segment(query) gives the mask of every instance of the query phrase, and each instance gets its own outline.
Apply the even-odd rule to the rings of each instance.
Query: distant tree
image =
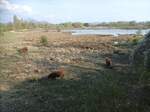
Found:
[[[21,28],[21,19],[19,19],[15,14],[13,17],[14,29],[15,30],[17,30]]]
[[[65,28],[67,28],[72,27],[72,23],[70,22],[65,23],[59,24]]]
[[[130,20],[129,25],[133,26],[137,24],[136,23],[135,21],[131,21]]]
[[[47,33],[49,29],[49,24],[48,23],[44,23],[43,28],[44,28]]]
[[[15,14],[13,17],[13,20],[14,24],[17,24],[18,20],[18,18]]]
[[[76,23],[72,23],[72,26],[75,28],[79,28],[83,26],[83,24],[78,22]]]
[[[57,26],[56,28],[57,32],[61,32],[61,30],[60,26]]]
[[[150,21],[148,21],[144,24],[149,28],[150,26]]]
[[[85,23],[83,24],[85,27],[89,27],[89,23]]]
[[[13,30],[13,23],[8,23],[6,26],[6,31],[10,31]]]

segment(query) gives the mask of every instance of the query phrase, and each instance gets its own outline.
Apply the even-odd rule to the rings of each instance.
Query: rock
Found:
[[[132,55],[131,56],[131,62],[134,67],[134,68],[138,68],[136,70],[140,70],[145,69],[150,67],[150,32],[144,36],[144,38],[143,42],[140,43],[134,51]],[[136,71],[138,72],[140,71]]]
[[[112,44],[115,45],[119,45],[119,43],[120,42],[116,41]]]

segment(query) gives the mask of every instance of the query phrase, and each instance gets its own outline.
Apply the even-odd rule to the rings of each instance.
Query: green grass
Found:
[[[116,70],[106,69],[100,70],[96,69],[96,70],[88,68],[84,68],[73,65],[71,69],[75,71],[77,70],[81,71],[78,73],[80,80],[67,80],[63,79],[51,80],[37,78],[33,77],[33,79],[24,81],[25,82],[20,82],[14,85],[9,91],[3,92],[3,96],[1,100],[3,103],[4,108],[6,108],[7,112],[13,112],[11,111],[20,112],[31,112],[35,111],[40,112],[50,112],[48,111],[57,112],[100,112],[98,111],[107,112],[148,112],[149,106],[143,101],[141,102],[140,100],[132,98],[137,95],[129,93],[134,90],[131,85],[138,85],[138,76],[134,74],[128,73],[117,72]]]
[[[17,45],[16,43],[20,41],[21,37],[20,39],[20,34],[18,34],[14,32],[5,32],[3,36],[0,37],[0,54],[1,52],[0,61],[0,79],[3,80],[5,79],[5,81],[10,73],[5,73],[5,71],[11,71],[11,69],[18,60],[20,60],[20,56],[19,58],[17,54],[16,55],[16,50],[13,50],[11,46],[9,45],[12,44]]]
[[[0,37],[0,43],[11,43],[17,41],[18,37],[18,34],[13,32],[5,32],[3,36]]]
[[[148,109],[148,105],[142,105],[141,102],[137,101],[133,101],[128,97],[128,93],[129,89],[125,84],[126,82],[129,78],[122,77],[121,74],[114,71],[109,71],[109,70],[105,72],[107,73],[95,72],[89,72],[89,75],[95,75],[95,78],[91,79],[92,78],[82,77],[81,80],[77,80],[79,81],[71,80],[41,80],[43,79],[35,80],[31,80],[23,82],[18,84],[10,91],[4,92],[5,95],[6,93],[9,97],[9,101],[8,101],[4,98],[2,98],[2,102],[7,105],[7,112],[12,112],[10,111],[15,110],[15,112],[31,112],[35,111],[40,112],[50,112],[48,111],[57,112],[100,112],[98,111],[107,112],[148,112],[143,110],[144,109]],[[123,75],[128,75],[126,74],[122,74]],[[85,72],[83,71],[81,70],[81,72]]]

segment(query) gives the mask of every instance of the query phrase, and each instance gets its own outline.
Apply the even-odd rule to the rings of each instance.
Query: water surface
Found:
[[[150,29],[145,29],[141,30],[135,29],[76,29],[74,30],[66,30],[63,32],[71,32],[73,36],[74,35],[112,35],[116,36],[121,35],[128,35],[137,34],[137,32],[141,31],[139,32],[143,35],[149,32],[147,31],[150,31]]]

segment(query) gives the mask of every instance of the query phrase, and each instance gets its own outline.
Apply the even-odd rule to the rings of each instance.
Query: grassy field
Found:
[[[22,32],[6,32],[4,36],[0,37],[0,79],[0,110],[3,112],[150,112],[150,102],[149,91],[143,87],[142,83],[139,83],[139,74],[135,74],[131,72],[130,65],[129,56],[135,46],[136,46],[132,44],[132,40],[136,37],[128,36],[122,36],[114,38],[113,36],[106,37],[93,35],[77,36],[73,36],[68,33],[59,32],[53,31],[46,32],[42,31],[26,31]],[[50,80],[43,78],[45,77],[54,70],[58,69],[63,67],[65,70],[65,75],[63,79]],[[113,69],[109,69],[105,67],[105,60],[106,56],[112,58],[113,64]],[[20,54],[18,50],[26,46],[29,50],[27,54]],[[44,35],[47,39],[47,44],[42,45],[40,37]],[[120,43],[117,47],[114,43],[116,41]]]

